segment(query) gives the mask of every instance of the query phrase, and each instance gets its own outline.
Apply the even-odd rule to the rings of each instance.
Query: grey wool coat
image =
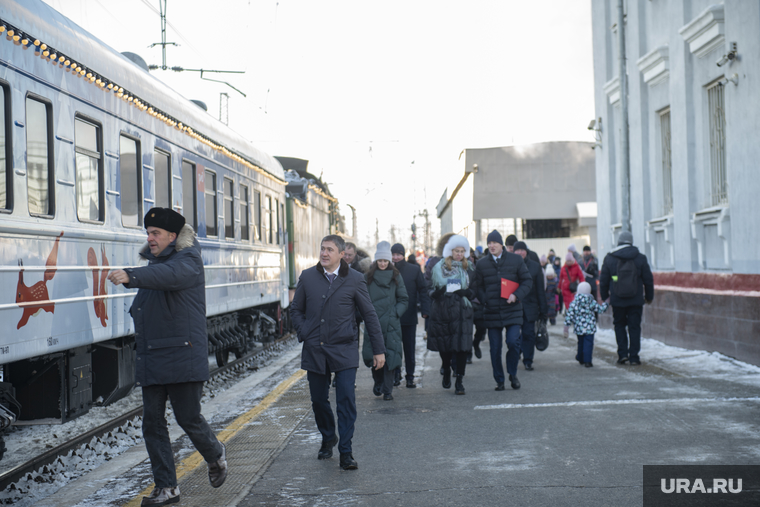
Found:
[[[331,285],[325,275],[324,269],[320,264],[302,271],[290,309],[291,320],[297,332],[298,340],[303,343],[301,369],[321,374],[359,367],[358,332],[355,314],[357,308],[364,320],[372,351],[376,355],[386,353],[379,320],[371,301],[363,275],[357,271],[350,268],[345,261],[341,259],[338,275]]]
[[[186,224],[173,242],[156,257],[146,245],[139,254],[150,262],[147,266],[124,269],[129,276],[129,282],[123,285],[128,288],[137,288],[138,292],[129,311],[135,323],[136,363],[136,385],[140,387],[188,382],[205,381],[209,379],[208,347],[206,324],[205,278],[201,250],[192,227]]]
[[[394,370],[402,366],[403,346],[400,323],[400,318],[406,310],[408,305],[408,297],[403,278],[400,273],[396,276],[396,281],[392,281],[393,272],[391,269],[375,271],[373,281],[368,283],[369,293],[380,323],[386,351],[386,363],[389,370]],[[373,353],[367,335],[367,328],[365,323],[365,336],[362,354],[365,363],[368,367],[372,366]]]

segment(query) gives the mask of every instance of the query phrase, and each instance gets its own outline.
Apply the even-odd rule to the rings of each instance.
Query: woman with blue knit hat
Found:
[[[370,297],[380,322],[386,350],[386,361],[383,369],[379,370],[372,369],[374,381],[373,393],[377,396],[383,395],[383,399],[387,401],[393,400],[392,392],[394,383],[394,370],[401,367],[403,348],[400,320],[400,316],[406,312],[408,304],[408,297],[403,278],[391,262],[392,256],[390,243],[382,240],[377,246],[375,259],[365,276]],[[363,348],[363,358],[366,365],[372,368],[373,360],[373,355],[369,339],[365,336]]]
[[[442,357],[444,374],[442,384],[447,389],[451,387],[451,368],[452,358],[456,359],[456,376],[455,393],[464,396],[463,378],[467,361],[467,354],[473,347],[473,307],[470,299],[473,295],[470,285],[469,262],[465,259],[469,249],[469,241],[461,235],[451,235],[443,250],[443,260],[433,267],[431,278],[431,296],[433,300],[427,344],[429,350],[438,351]]]

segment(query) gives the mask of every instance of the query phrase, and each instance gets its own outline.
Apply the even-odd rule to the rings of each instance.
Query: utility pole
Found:
[[[630,189],[629,136],[628,111],[628,88],[626,68],[625,25],[624,0],[618,0],[618,20],[617,24],[618,36],[619,71],[621,114],[621,156],[622,188],[622,206],[621,227],[622,231],[631,231],[630,211]]]

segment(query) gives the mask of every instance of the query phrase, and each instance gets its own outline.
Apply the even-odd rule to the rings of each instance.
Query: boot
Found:
[[[445,368],[443,376],[442,384],[443,388],[448,389],[451,387],[451,371],[449,368]]]
[[[465,389],[463,385],[462,378],[463,380],[463,375],[457,375],[456,381],[455,384],[455,394],[460,395],[464,395],[465,393]]]

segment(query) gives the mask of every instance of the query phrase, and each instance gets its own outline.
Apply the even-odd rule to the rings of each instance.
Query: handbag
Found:
[[[569,285],[569,289],[571,293],[576,293],[578,285],[578,281],[572,281],[570,273],[568,268],[565,266],[568,277],[570,281]]]
[[[545,351],[549,344],[549,337],[546,320],[544,319],[539,319],[536,323],[536,335],[535,348],[539,351]]]

